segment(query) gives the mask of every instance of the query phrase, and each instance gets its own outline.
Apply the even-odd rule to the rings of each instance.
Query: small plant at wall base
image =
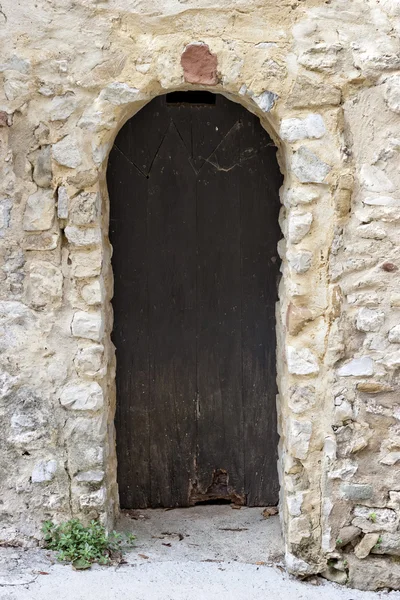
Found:
[[[107,565],[120,560],[124,546],[132,546],[135,538],[132,534],[126,536],[119,534],[114,531],[108,534],[103,525],[93,519],[86,528],[78,519],[73,519],[57,525],[50,521],[45,521],[42,528],[44,536],[45,547],[58,552],[57,556],[58,560],[70,562],[75,569],[85,569],[90,568],[91,564],[96,562],[101,565]]]

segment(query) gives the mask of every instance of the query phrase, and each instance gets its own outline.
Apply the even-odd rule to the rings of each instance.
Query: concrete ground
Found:
[[[67,565],[57,564],[51,552],[35,549],[0,548],[0,600],[111,600],[119,598],[126,600],[207,600],[214,598],[221,600],[322,600],[400,600],[400,592],[382,593],[362,592],[336,586],[320,578],[314,578],[313,582],[302,582],[287,575],[282,566],[283,545],[277,515],[264,520],[261,509],[244,508],[235,511],[229,506],[204,506],[189,509],[133,511],[122,516],[119,526],[119,531],[132,532],[137,536],[136,546],[125,555],[126,563],[110,567],[93,567],[89,571],[77,572]]]

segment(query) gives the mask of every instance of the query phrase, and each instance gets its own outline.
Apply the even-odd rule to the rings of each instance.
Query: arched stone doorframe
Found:
[[[200,89],[222,94],[256,114],[278,147],[278,160],[285,180],[280,192],[282,204],[280,223],[284,235],[278,247],[283,264],[277,309],[277,352],[279,453],[280,511],[286,547],[286,562],[290,571],[299,574],[318,572],[325,568],[327,553],[334,550],[335,542],[330,536],[329,517],[332,507],[330,484],[323,474],[328,471],[326,462],[334,458],[333,411],[331,387],[333,366],[337,358],[329,352],[329,341],[335,334],[335,323],[340,311],[340,298],[335,285],[329,282],[329,257],[336,224],[346,214],[352,179],[342,148],[341,109],[331,106],[291,108],[270,89],[257,96],[244,86],[237,90],[219,84],[206,86],[185,84],[177,85],[173,77],[169,83],[165,75],[162,84],[156,78],[142,91],[122,80],[110,83],[83,114],[72,134],[84,150],[84,159],[79,171],[84,173],[94,169],[99,178],[80,185],[80,192],[96,193],[102,200],[98,218],[83,228],[67,224],[64,231],[72,250],[71,281],[76,277],[78,289],[83,279],[75,257],[85,249],[91,273],[100,273],[100,286],[93,291],[97,298],[86,309],[90,321],[99,331],[98,341],[104,346],[104,364],[93,375],[93,380],[101,385],[104,398],[101,410],[94,414],[97,439],[103,447],[106,476],[103,482],[82,500],[82,488],[71,480],[70,506],[73,514],[99,514],[111,524],[118,510],[114,424],[115,398],[115,358],[110,336],[112,328],[112,288],[111,249],[108,237],[108,196],[106,182],[107,159],[116,135],[124,124],[155,96],[173,91]],[[63,219],[62,198],[71,192],[64,180],[65,170],[61,169],[55,175],[59,201],[58,206],[59,217]],[[71,334],[79,338],[85,325],[84,310],[72,312]],[[84,380],[90,379],[90,371],[82,369]]]

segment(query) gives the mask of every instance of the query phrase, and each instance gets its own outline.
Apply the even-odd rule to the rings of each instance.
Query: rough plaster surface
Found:
[[[1,46],[0,144],[0,326],[1,330],[0,419],[1,540],[31,542],[39,537],[42,519],[99,518],[110,525],[118,511],[113,420],[115,401],[113,348],[110,341],[112,282],[108,228],[108,199],[105,180],[108,153],[120,126],[156,94],[202,86],[185,81],[181,60],[189,44],[205,44],[216,59],[217,83],[203,87],[226,96],[258,115],[278,146],[280,166],[285,178],[281,192],[282,276],[277,310],[281,505],[281,518],[288,570],[299,575],[321,572],[333,580],[371,588],[400,585],[398,565],[392,562],[400,544],[383,545],[386,553],[357,558],[352,551],[366,533],[397,533],[400,514],[400,492],[397,463],[400,451],[400,410],[398,394],[400,291],[398,287],[400,182],[399,163],[400,141],[400,12],[398,0],[292,0],[186,0],[104,0],[18,2],[2,0],[0,10]],[[358,526],[360,535],[344,548],[339,542],[343,527]],[[372,523],[368,512],[381,516]]]

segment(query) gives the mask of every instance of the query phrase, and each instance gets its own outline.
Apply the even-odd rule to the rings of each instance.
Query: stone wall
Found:
[[[400,290],[398,285],[400,197],[400,5],[398,0],[153,0],[65,0],[18,3],[1,0],[0,25],[4,38],[0,67],[3,83],[0,95],[0,257],[0,321],[1,331],[0,418],[1,541],[37,540],[42,520],[99,517],[110,525],[118,511],[113,423],[115,359],[110,337],[112,326],[112,277],[108,236],[108,200],[105,178],[109,149],[122,124],[155,95],[178,89],[206,89],[223,94],[257,114],[279,148],[279,160],[283,175],[280,303],[277,307],[281,507],[288,570],[296,574],[322,573],[328,578],[365,589],[400,588],[400,481],[400,410],[398,383],[400,360]],[[196,56],[192,43],[213,59],[206,80],[193,73],[181,56]]]

